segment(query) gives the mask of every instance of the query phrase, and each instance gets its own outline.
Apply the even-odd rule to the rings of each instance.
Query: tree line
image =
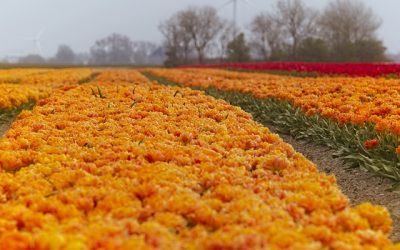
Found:
[[[146,41],[134,41],[125,35],[115,33],[94,42],[89,51],[82,53],[75,53],[68,45],[60,45],[55,55],[51,58],[44,58],[38,54],[33,54],[19,58],[20,64],[98,65],[158,65],[163,63],[168,66],[175,66],[184,64],[234,62],[244,62],[254,60],[273,61],[356,62],[374,62],[385,61],[385,48],[382,41],[377,37],[377,31],[381,24],[381,20],[373,11],[360,0],[333,0],[321,11],[309,7],[301,0],[277,0],[272,8],[256,15],[247,26],[246,30],[240,30],[234,23],[220,17],[217,10],[210,6],[194,6],[178,11],[162,22],[158,27],[163,37],[162,45]]]
[[[377,31],[381,24],[380,18],[376,16],[372,9],[359,0],[333,0],[321,11],[309,7],[301,0],[278,0],[274,7],[255,16],[249,25],[246,33],[242,31],[232,23],[220,17],[216,9],[210,6],[190,7],[179,11],[160,24],[159,29],[164,38],[164,45],[166,52],[166,65],[175,66],[180,64],[214,62],[242,62],[251,60],[276,61],[302,61],[353,62],[382,61],[386,60],[384,43],[377,37]]]
[[[23,64],[35,64],[72,65],[133,65],[157,65],[162,64],[165,58],[163,47],[155,43],[144,41],[132,41],[128,36],[120,34],[114,33],[106,37],[98,40],[93,44],[88,53],[76,53],[67,45],[60,45],[53,57],[47,59],[37,54],[32,54],[19,58],[18,63]]]

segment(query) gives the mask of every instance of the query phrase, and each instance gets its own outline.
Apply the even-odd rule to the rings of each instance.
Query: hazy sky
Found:
[[[6,56],[18,56],[36,52],[34,42],[24,39],[28,37],[33,37],[43,29],[46,29],[41,38],[44,56],[50,56],[54,54],[59,44],[68,44],[77,52],[87,51],[95,40],[106,36],[113,32],[125,34],[134,40],[147,40],[161,43],[162,37],[158,29],[159,23],[167,18],[175,12],[190,5],[212,5],[218,8],[220,15],[226,18],[232,18],[232,6],[221,7],[228,0],[96,0],[0,0],[0,58]],[[389,52],[396,53],[400,52],[400,35],[399,31],[400,17],[400,0],[363,0],[364,3],[373,8],[376,14],[381,17],[383,24],[379,31],[379,36],[384,40]],[[243,28],[247,27],[253,16],[271,7],[276,0],[252,0],[253,5],[248,5],[239,0],[238,21]],[[308,6],[322,9],[330,0],[303,0]]]

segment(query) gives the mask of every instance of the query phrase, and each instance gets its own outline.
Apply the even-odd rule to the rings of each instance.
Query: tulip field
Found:
[[[345,162],[391,180],[395,191],[400,183],[400,81],[395,79],[364,77],[323,77],[305,78],[199,68],[169,69],[160,68],[120,69],[75,68],[71,69],[14,69],[0,70],[0,124],[12,114],[19,113],[0,140],[0,249],[32,250],[141,249],[229,249],[233,250],[256,249],[318,249],[347,250],[400,249],[400,245],[388,239],[394,224],[386,207],[366,202],[354,207],[337,185],[335,176],[320,172],[315,165],[265,126],[269,124],[283,133],[324,145],[335,150],[335,155]]]
[[[336,150],[336,156],[353,165],[359,165],[377,174],[400,182],[400,149],[398,136],[400,135],[400,81],[395,79],[374,78],[368,77],[363,78],[331,77],[304,78],[228,71],[211,69],[188,69],[182,70],[148,69],[154,76],[158,76],[186,86],[202,88],[219,98],[223,98],[248,110],[256,116],[260,116],[285,132],[290,134],[299,139],[307,139],[327,146]]]

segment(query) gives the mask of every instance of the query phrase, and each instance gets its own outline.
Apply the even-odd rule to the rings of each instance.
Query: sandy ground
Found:
[[[12,123],[16,118],[17,117],[13,117],[11,118],[10,118],[6,120],[0,120],[0,138],[3,137],[6,132],[10,127]]]
[[[338,183],[343,193],[347,195],[351,201],[352,205],[356,205],[365,202],[370,202],[374,204],[378,204],[386,207],[391,213],[393,221],[393,230],[391,235],[391,239],[396,242],[400,241],[400,192],[387,191],[391,186],[392,182],[388,179],[375,176],[370,173],[358,168],[348,168],[339,160],[332,157],[333,152],[326,147],[295,140],[293,137],[286,135],[280,134],[280,137],[293,146],[295,150],[301,153],[316,164],[320,170],[326,173],[335,175]]]

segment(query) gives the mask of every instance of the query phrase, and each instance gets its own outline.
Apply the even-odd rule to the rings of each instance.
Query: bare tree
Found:
[[[192,39],[194,48],[197,52],[198,60],[199,63],[203,63],[208,47],[217,36],[219,32],[223,29],[223,22],[220,17],[219,17],[215,8],[208,6],[202,7],[192,7],[183,12],[182,17],[183,15],[182,26],[184,31],[190,34]]]
[[[183,56],[183,63],[188,63],[189,57],[193,48],[193,42],[192,33],[190,32],[193,26],[193,21],[192,17],[193,19],[196,13],[191,10],[184,10],[179,12],[178,11],[177,15],[179,26],[178,25],[179,37],[180,41],[179,46],[182,52]]]
[[[158,45],[156,49],[151,53],[147,60],[149,65],[162,65],[165,61],[166,58],[165,53],[165,47],[161,45]]]
[[[167,65],[176,66],[174,65],[180,64],[178,60],[180,56],[179,55],[180,34],[179,27],[179,21],[177,15],[175,14],[167,20],[160,24],[159,27],[160,32],[163,34],[164,38],[164,46],[166,49],[166,53],[167,59],[165,63]]]
[[[277,16],[271,13],[265,12],[267,13],[262,13],[256,16],[251,23],[250,27],[253,37],[253,44],[256,48],[263,56],[264,60],[273,59],[279,52],[280,48],[283,43],[283,38],[284,36],[281,22]]]
[[[60,45],[58,48],[57,52],[53,61],[54,63],[58,64],[67,65],[71,65],[76,63],[76,55],[72,49],[67,45]]]
[[[164,22],[159,25],[159,29],[165,38],[164,45],[166,49],[167,59],[167,64],[173,65],[177,65],[181,63],[186,63],[189,61],[189,57],[192,51],[192,37],[190,33],[186,31],[185,22],[185,11],[180,11],[174,15]]]
[[[19,64],[34,65],[42,65],[47,63],[45,58],[37,54],[29,54],[29,55],[19,58],[18,62]]]
[[[95,45],[93,45],[90,52],[91,56],[91,64],[110,65],[126,65],[132,63],[133,51],[132,42],[129,37],[122,35],[114,33],[114,34],[102,39],[95,42]]]
[[[134,41],[133,43],[132,41],[133,54],[133,58],[132,58],[134,63],[140,65],[145,65],[149,64],[149,59],[152,54],[158,48],[157,44],[151,42],[143,41]]]
[[[277,4],[277,9],[280,21],[289,38],[290,42],[289,42],[291,49],[291,55],[294,60],[297,56],[297,51],[298,47],[302,40],[310,36],[316,32],[317,26],[317,22],[318,12],[312,9],[305,6],[301,0],[280,0]]]
[[[381,20],[374,14],[372,9],[366,6],[363,2],[356,0],[334,0],[329,3],[320,19],[321,30],[330,47],[333,51],[333,54],[337,55],[339,60],[342,59],[347,60],[345,53],[350,55],[349,49],[355,44],[363,41],[376,40],[376,32],[381,24]]]
[[[211,45],[225,25],[218,15],[216,9],[208,6],[202,7],[190,7],[187,9],[179,11],[158,27],[164,36],[167,50],[167,55],[170,60],[179,63],[183,58],[183,63],[187,63],[191,54],[193,49],[196,51],[199,63],[202,63]]]

